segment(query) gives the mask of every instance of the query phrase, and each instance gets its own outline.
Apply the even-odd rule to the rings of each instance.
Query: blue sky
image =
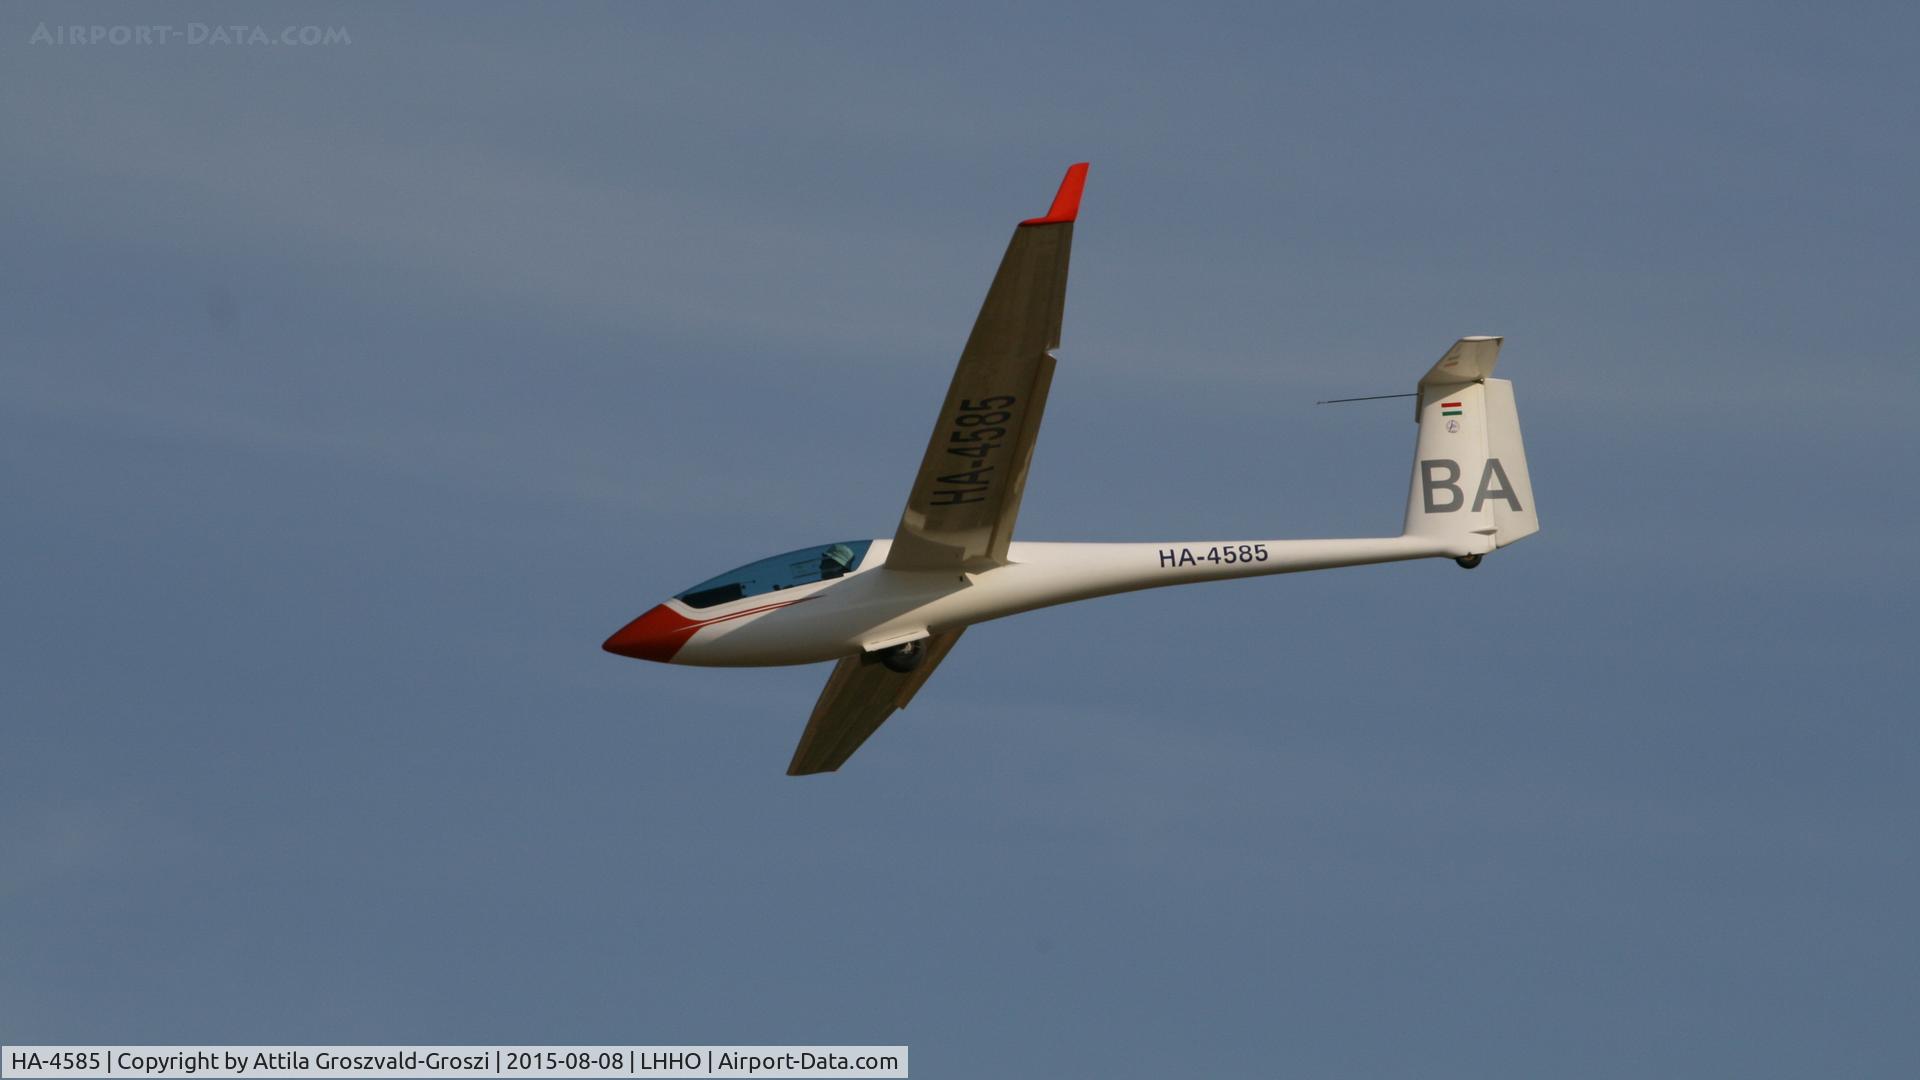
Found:
[[[1917,183],[1910,7],[1461,5],[1313,7],[497,7],[9,7],[0,21],[0,450],[6,619],[0,622],[0,1042],[910,1043],[917,1075],[1910,1076],[1920,1063],[1913,670]],[[1403,402],[1314,409],[1315,398],[1402,391],[1459,335],[1504,333],[1545,529],[1466,575],[1443,561],[1135,594],[982,626],[840,775],[795,781],[781,773],[827,669],[681,670],[610,658],[598,642],[655,600],[732,565],[812,542],[890,534],[952,364],[1013,222],[1043,209],[1066,163],[1090,159],[1059,369],[1020,524],[1030,540],[1377,535],[1398,527],[1413,433]],[[352,43],[314,48],[31,45],[38,23],[343,25]]]

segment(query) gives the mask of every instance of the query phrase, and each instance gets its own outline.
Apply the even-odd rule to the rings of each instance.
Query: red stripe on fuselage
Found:
[[[701,620],[687,617],[665,604],[659,605],[633,620],[603,643],[603,650],[619,655],[668,663],[695,633],[706,627],[759,614],[805,601],[812,597],[799,597]]]

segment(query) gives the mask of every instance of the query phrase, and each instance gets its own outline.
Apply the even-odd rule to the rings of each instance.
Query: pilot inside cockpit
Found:
[[[854,563],[855,554],[848,545],[837,543],[822,551],[820,559],[820,576],[822,580],[832,580],[845,575]]]

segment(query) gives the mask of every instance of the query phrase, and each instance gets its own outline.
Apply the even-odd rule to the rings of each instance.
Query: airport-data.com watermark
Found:
[[[277,27],[243,24],[214,24],[191,22],[184,24],[38,24],[27,39],[30,45],[75,46],[270,46],[308,47],[348,45],[352,43],[348,29],[340,26],[290,25]]]

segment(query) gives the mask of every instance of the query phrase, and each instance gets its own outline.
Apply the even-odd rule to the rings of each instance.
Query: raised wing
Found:
[[[1004,564],[1055,364],[1050,351],[1059,344],[1072,234],[1088,165],[1070,166],[1047,215],[1021,222],[1010,242],[962,354],[885,564],[894,570],[964,570]]]
[[[868,653],[842,658],[834,669],[816,705],[787,770],[789,776],[836,771],[894,711],[905,707],[962,633],[964,628],[931,636],[927,644],[927,654],[915,671],[900,674],[885,667],[875,654]]]

